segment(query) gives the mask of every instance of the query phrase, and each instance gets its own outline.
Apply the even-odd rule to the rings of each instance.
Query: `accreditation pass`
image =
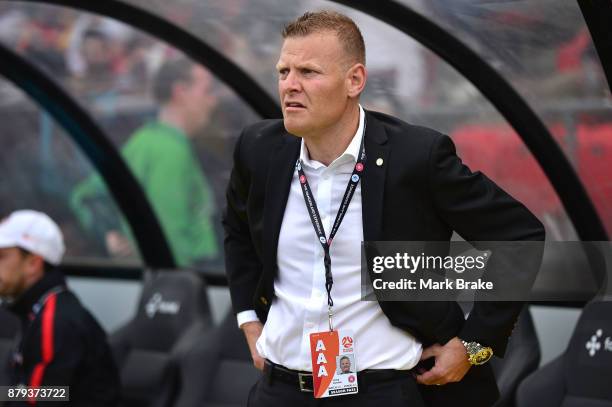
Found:
[[[358,393],[357,369],[355,355],[355,343],[353,334],[349,331],[339,330],[320,332],[310,334],[310,341],[312,365],[314,398],[321,398],[345,395]]]

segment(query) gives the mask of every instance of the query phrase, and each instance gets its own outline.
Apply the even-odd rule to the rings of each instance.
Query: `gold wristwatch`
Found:
[[[468,360],[471,365],[481,365],[485,363],[490,360],[493,355],[493,351],[491,347],[486,347],[476,342],[469,342],[462,340],[462,342],[466,349],[468,357]]]

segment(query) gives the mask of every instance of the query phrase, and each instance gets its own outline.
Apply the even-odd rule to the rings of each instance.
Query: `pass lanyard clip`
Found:
[[[358,158],[347,186],[332,228],[328,239],[327,238],[316,203],[306,176],[303,170],[301,158],[297,160],[296,167],[305,202],[313,227],[324,252],[325,284],[328,300],[328,309],[329,329],[333,332],[333,300],[331,295],[331,291],[333,286],[333,277],[331,271],[331,264],[330,247],[335,236],[345,215],[364,170],[365,157],[364,141],[365,137],[362,137]],[[365,122],[363,135],[365,135]]]

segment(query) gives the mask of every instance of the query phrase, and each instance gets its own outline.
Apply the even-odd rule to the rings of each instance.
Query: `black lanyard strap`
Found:
[[[320,243],[324,251],[324,260],[326,283],[325,283],[328,299],[328,305],[330,308],[330,330],[331,328],[331,309],[333,302],[331,291],[333,284],[333,277],[331,271],[331,265],[330,248],[333,240],[342,222],[364,170],[365,166],[364,164],[366,159],[364,145],[365,136],[362,136],[358,158],[347,186],[328,239],[326,235],[317,206],[306,176],[302,167],[303,163],[299,158],[296,164],[296,167],[306,206],[314,229]],[[365,124],[363,133],[365,135]]]

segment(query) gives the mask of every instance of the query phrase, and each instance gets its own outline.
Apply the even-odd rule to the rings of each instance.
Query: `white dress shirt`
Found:
[[[274,284],[276,298],[272,303],[262,334],[257,342],[257,349],[261,356],[290,369],[312,371],[309,337],[311,333],[328,330],[328,309],[323,258],[324,253],[311,222],[296,171],[293,178],[280,232],[277,254],[279,274]],[[392,325],[376,301],[361,301],[361,244],[363,237],[361,187],[359,183],[331,247],[331,269],[334,282],[331,294],[334,302],[333,312],[334,329],[352,331],[355,339],[356,361],[358,371],[365,369],[410,369],[418,363],[422,350],[421,344],[410,334]],[[300,155],[305,173],[317,205],[327,238],[331,229],[357,159],[364,130],[364,110],[360,107],[359,127],[346,151],[327,167],[321,163],[310,159],[303,139]],[[239,325],[257,319],[254,311],[244,311],[237,315]]]

